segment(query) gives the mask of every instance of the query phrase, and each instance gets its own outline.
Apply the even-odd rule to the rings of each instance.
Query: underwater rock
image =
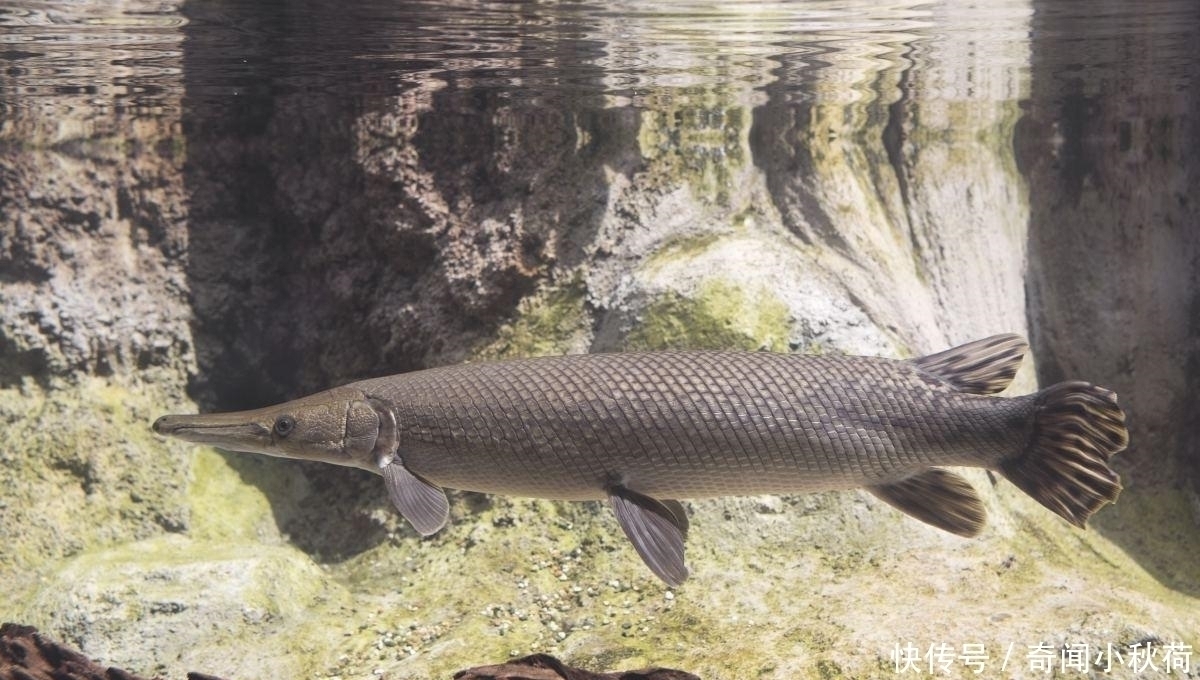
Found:
[[[146,377],[174,375],[185,369],[191,352],[182,257],[186,251],[187,206],[182,177],[181,134],[176,120],[164,117],[140,118],[82,113],[93,109],[80,101],[72,120],[36,116],[37,108],[21,108],[0,133],[0,307],[0,386],[18,385],[26,379],[42,384],[69,382],[92,375],[107,376],[142,371]]]
[[[630,671],[597,673],[567,666],[555,657],[544,654],[535,654],[501,664],[471,668],[457,672],[453,676],[455,680],[699,680],[698,676],[678,670],[661,668],[649,668]]]
[[[146,680],[142,676],[114,667],[105,667],[76,650],[42,635],[35,627],[5,622],[0,628],[0,680]],[[535,654],[501,664],[476,667],[456,672],[454,680],[699,680],[698,676],[683,671],[656,667],[628,671],[597,673],[568,666],[553,656],[542,654]],[[189,671],[186,680],[223,680],[217,676]]]

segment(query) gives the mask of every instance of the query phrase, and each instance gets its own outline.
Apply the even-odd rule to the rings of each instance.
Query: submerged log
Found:
[[[45,637],[35,627],[12,623],[4,623],[0,628],[0,680],[146,680],[140,676],[121,669],[101,665],[74,649]],[[218,677],[189,672],[187,680],[223,680]]]
[[[49,639],[40,634],[35,627],[5,622],[0,628],[0,680],[141,680],[141,677],[119,669],[101,666],[79,652]]]
[[[698,676],[683,671],[656,667],[630,671],[597,673],[567,666],[555,657],[543,654],[534,654],[502,664],[477,667],[461,671],[454,675],[455,680],[699,680]]]
[[[0,680],[147,680],[140,676],[121,669],[100,665],[75,649],[44,637],[35,627],[5,622],[0,628]],[[543,654],[535,654],[498,665],[482,666],[460,671],[454,675],[455,680],[699,680],[698,676],[683,671],[656,667],[623,672],[596,673],[567,666],[555,657]],[[223,680],[216,676],[193,672],[187,674],[187,680]]]

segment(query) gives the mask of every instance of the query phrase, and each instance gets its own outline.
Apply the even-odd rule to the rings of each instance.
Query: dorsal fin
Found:
[[[1021,336],[1014,334],[1001,334],[968,343],[937,353],[913,359],[912,363],[927,373],[937,377],[961,391],[976,394],[993,394],[1004,390],[1013,379],[1028,348],[1028,344]]]

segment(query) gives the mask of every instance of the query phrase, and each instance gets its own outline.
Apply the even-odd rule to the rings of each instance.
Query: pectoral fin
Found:
[[[406,520],[423,536],[429,536],[440,530],[448,520],[448,500],[443,489],[409,472],[397,458],[381,467],[390,500]]]
[[[689,520],[684,506],[678,500],[664,500],[660,502],[666,507],[670,514],[672,521],[682,534],[683,538],[686,540],[689,529]]]
[[[609,490],[609,500],[620,525],[639,555],[650,569],[669,586],[680,586],[688,576],[688,570],[685,564],[684,545],[687,529],[687,518],[682,506],[676,501],[659,501],[621,487],[614,487]]]
[[[946,531],[965,537],[973,537],[979,534],[986,522],[986,512],[980,499],[971,485],[962,477],[951,472],[934,468],[893,483],[868,487],[871,493],[901,511],[915,518]]]

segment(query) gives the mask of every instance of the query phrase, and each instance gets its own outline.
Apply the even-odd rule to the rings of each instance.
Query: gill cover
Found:
[[[380,418],[376,411],[357,390],[334,389],[280,405],[263,411],[274,411],[271,425],[273,451],[266,452],[291,458],[314,460],[348,466],[361,467],[369,466],[380,428]]]
[[[371,461],[371,455],[376,449],[382,429],[381,424],[383,416],[370,402],[356,400],[349,403],[346,409],[342,441],[342,450],[353,461]],[[391,438],[395,438],[394,419],[391,429]]]

